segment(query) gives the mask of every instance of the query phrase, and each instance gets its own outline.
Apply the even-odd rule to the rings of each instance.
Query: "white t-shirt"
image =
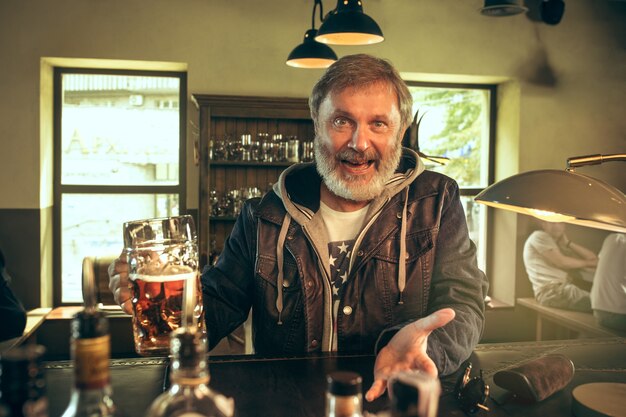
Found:
[[[597,266],[590,295],[592,308],[614,313],[622,314],[626,314],[626,234],[613,233],[607,236],[598,255],[599,260]]]
[[[553,249],[559,250],[557,244],[552,237],[546,232],[542,230],[537,230],[530,235],[524,244],[523,257],[525,267],[536,296],[541,288],[548,283],[560,282],[564,282],[567,276],[567,272],[554,266],[545,256],[546,252]]]
[[[354,240],[360,231],[362,227],[366,217],[369,204],[366,206],[358,210],[350,212],[342,212],[333,210],[322,202],[320,202],[320,206],[321,214],[327,229],[330,243],[343,240]]]
[[[333,310],[333,337],[332,350],[337,351],[337,328],[336,324],[338,309],[342,293],[342,288],[348,279],[348,272],[352,253],[356,238],[363,226],[369,205],[356,211],[350,212],[342,212],[336,211],[330,208],[323,203],[320,203],[320,209],[322,217],[326,226],[329,237],[328,249],[329,253],[329,263],[331,275],[331,282]]]

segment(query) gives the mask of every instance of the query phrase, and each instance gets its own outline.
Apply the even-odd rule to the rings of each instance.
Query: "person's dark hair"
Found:
[[[398,98],[398,106],[403,127],[409,126],[412,119],[412,98],[408,89],[398,72],[389,61],[366,54],[355,54],[342,57],[330,66],[314,86],[309,101],[309,105],[313,121],[317,123],[318,114],[321,103],[328,95],[342,91],[349,87],[361,88],[380,82],[387,82],[395,92]]]

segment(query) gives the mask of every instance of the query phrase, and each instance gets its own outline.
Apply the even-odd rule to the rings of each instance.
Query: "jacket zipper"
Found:
[[[332,289],[330,283],[330,278],[327,273],[326,269],[325,269],[318,251],[310,236],[306,227],[302,226],[304,232],[317,257],[318,261],[318,267],[322,272],[325,277],[324,281],[325,291],[323,292],[324,296],[325,313],[324,322],[326,321],[326,314],[330,319],[330,331],[329,344],[326,351],[332,351],[333,342],[334,336],[334,322],[333,318],[332,293]],[[328,299],[330,296],[330,300]]]

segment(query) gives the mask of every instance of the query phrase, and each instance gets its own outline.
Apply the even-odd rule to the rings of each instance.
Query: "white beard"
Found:
[[[372,148],[368,148],[365,152],[359,152],[352,149],[344,150],[334,155],[328,148],[320,144],[317,138],[314,142],[314,149],[317,171],[321,176],[327,188],[334,194],[342,198],[354,201],[370,201],[381,195],[385,188],[385,184],[393,175],[399,164],[402,152],[401,144],[399,140],[394,143],[389,155],[386,159],[381,159],[380,155]],[[376,171],[368,182],[363,182],[360,175],[342,174],[338,168],[342,159],[352,161],[359,160],[374,160],[374,165],[378,164]]]

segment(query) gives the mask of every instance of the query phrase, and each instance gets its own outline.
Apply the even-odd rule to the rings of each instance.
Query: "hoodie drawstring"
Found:
[[[405,199],[402,214],[401,224],[400,239],[400,247],[398,271],[398,277],[399,299],[398,304],[404,304],[403,297],[403,292],[405,288],[406,284],[406,260],[407,256],[406,249],[406,233],[407,211],[408,199],[409,187],[406,187]]]
[[[283,298],[284,268],[284,260],[283,249],[286,236],[291,220],[291,216],[287,212],[280,230],[276,251],[278,272],[277,281],[277,291],[276,306],[278,313],[278,325],[282,325]]]

